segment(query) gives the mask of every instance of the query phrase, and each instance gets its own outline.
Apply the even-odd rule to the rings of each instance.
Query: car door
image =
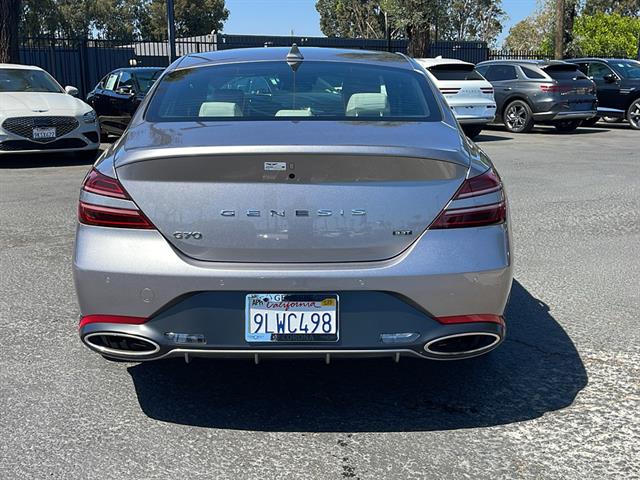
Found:
[[[477,70],[494,86],[494,94],[497,106],[498,113],[501,113],[506,101],[513,93],[517,84],[518,78],[515,67],[512,65],[500,64],[489,65],[485,72],[480,69]]]
[[[603,62],[594,61],[589,63],[589,78],[593,80],[596,85],[599,107],[620,110],[624,110],[625,106],[623,101],[623,97],[620,92],[621,84],[619,76],[607,65]]]
[[[97,114],[101,125],[105,131],[109,131],[110,122],[113,112],[110,100],[110,94],[114,89],[116,85],[118,77],[118,73],[112,72],[103,78],[102,80],[88,99],[89,103],[93,107]]]
[[[113,122],[118,134],[122,133],[128,125],[132,116],[140,102],[136,95],[136,90],[135,81],[132,73],[128,71],[124,70],[120,72],[117,85],[110,99],[114,113],[114,117]]]

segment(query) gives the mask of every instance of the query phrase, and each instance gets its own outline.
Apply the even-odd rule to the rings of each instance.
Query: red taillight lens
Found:
[[[482,93],[487,94],[492,94],[494,93],[494,89],[491,87],[481,87],[480,89]]]
[[[85,178],[82,188],[88,192],[105,196],[123,199],[131,199],[117,179],[109,177],[101,173],[94,169],[92,169]]]
[[[491,169],[481,175],[465,180],[454,197],[452,203],[444,210],[440,214],[430,227],[432,229],[440,229],[474,227],[503,223],[506,219],[507,213],[506,201],[502,195],[500,201],[487,204],[461,208],[456,208],[454,202],[458,200],[485,195],[502,190],[502,183],[495,170]]]
[[[116,208],[91,204],[80,201],[79,204],[78,215],[80,223],[97,226],[126,228],[149,229],[155,228],[153,224],[138,210]]]
[[[99,197],[94,197],[91,204],[80,200],[78,210],[78,218],[80,223],[88,225],[119,228],[152,229],[156,228],[138,208],[121,208],[100,204]],[[129,195],[117,179],[105,175],[92,168],[85,178],[82,189],[95,195],[116,198],[130,201],[123,202],[126,206],[131,205],[135,207]]]
[[[561,93],[568,92],[572,90],[572,87],[568,86],[550,85],[544,85],[544,84],[539,86],[542,92],[549,93]]]

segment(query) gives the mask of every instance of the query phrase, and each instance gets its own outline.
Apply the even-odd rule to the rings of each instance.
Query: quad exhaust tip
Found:
[[[489,351],[496,347],[501,342],[502,338],[499,334],[484,332],[468,332],[440,337],[430,341],[424,346],[424,350],[431,355],[442,358],[452,358],[474,356],[480,355]]]
[[[134,335],[123,333],[101,332],[87,334],[83,339],[85,343],[95,350],[102,354],[109,355],[116,355],[124,357],[134,357],[152,355],[160,351],[160,346],[156,343],[146,338]]]

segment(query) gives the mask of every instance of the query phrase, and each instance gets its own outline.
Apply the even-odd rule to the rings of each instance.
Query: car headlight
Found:
[[[96,113],[93,109],[83,115],[84,124],[85,123],[89,124],[97,122],[96,121]]]

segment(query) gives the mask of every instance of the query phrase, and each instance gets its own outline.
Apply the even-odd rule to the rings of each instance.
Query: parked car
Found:
[[[164,69],[155,67],[137,67],[133,68],[123,68],[115,70],[106,75],[87,96],[87,102],[93,106],[99,117],[102,138],[104,139],[108,134],[119,135],[123,133],[142,100],[155,81],[160,76]]]
[[[624,59],[578,58],[567,61],[577,64],[580,70],[594,82],[596,86],[599,105],[598,106],[597,116],[583,123],[587,125],[593,125],[602,117],[617,119],[626,119],[633,129],[640,130],[640,61]]]
[[[444,96],[466,135],[471,138],[475,138],[486,124],[494,120],[496,112],[496,106],[493,86],[476,71],[473,64],[459,60],[438,57],[415,59],[425,70]]]
[[[40,67],[11,64],[0,64],[0,154],[28,153],[53,151],[60,152],[95,152],[99,147],[98,128],[95,113],[91,107],[76,97],[78,90],[70,85],[64,88],[49,74]]]
[[[571,132],[579,126],[582,120],[587,120],[596,115],[597,103],[594,83],[578,70],[577,66],[566,62],[558,61],[516,60],[494,60],[479,63],[476,68],[494,87],[498,115],[508,130],[515,133],[529,132],[536,123],[552,124],[559,132]]]
[[[512,281],[510,228],[502,182],[487,155],[463,135],[450,108],[418,63],[397,53],[295,47],[240,49],[188,55],[161,77],[135,114],[125,136],[109,150],[86,176],[81,190],[73,266],[81,313],[79,336],[89,348],[110,358],[142,360],[199,356],[225,357],[314,356],[329,360],[335,356],[375,356],[453,359],[477,356],[494,348],[505,338],[504,311]],[[232,87],[249,83],[269,85],[271,95]]]

